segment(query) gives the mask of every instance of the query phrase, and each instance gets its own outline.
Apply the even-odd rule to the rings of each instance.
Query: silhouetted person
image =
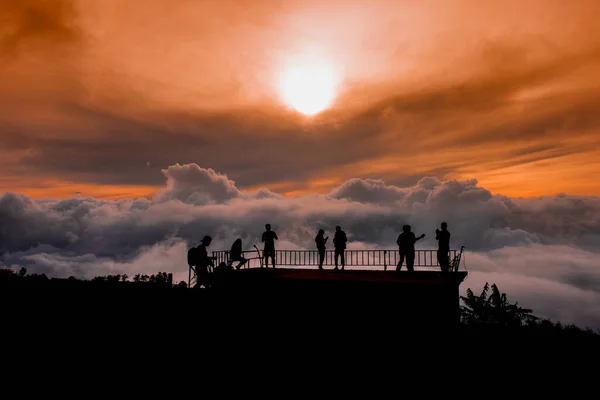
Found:
[[[441,226],[441,230],[436,229],[436,240],[438,240],[438,245],[437,258],[442,272],[449,272],[449,264],[450,238],[451,234],[447,229],[447,223],[442,221]]]
[[[232,246],[230,250],[230,260],[233,264],[234,261],[239,261],[239,263],[236,267],[236,270],[239,270],[247,261],[247,259],[243,257],[242,245],[242,241],[239,237],[238,239],[236,239]]]
[[[344,252],[346,248],[347,238],[345,233],[340,226],[336,226],[336,231],[333,240],[335,252],[335,270],[338,270],[338,255],[341,260],[341,269],[344,270],[345,264]]]
[[[271,230],[271,224],[265,224],[266,231],[262,235],[262,241],[264,244],[263,256],[265,259],[265,267],[268,268],[268,257],[271,257],[273,266],[275,269],[275,249],[274,240],[278,240],[277,234]]]
[[[202,285],[206,287],[208,286],[210,276],[209,275],[208,266],[214,266],[213,261],[214,257],[209,257],[206,247],[210,246],[212,239],[210,236],[203,236],[205,237],[201,240],[201,244],[194,249],[192,258],[191,263],[195,268],[196,272],[197,282],[195,287],[198,288]]]
[[[398,236],[397,241],[398,247],[399,245],[400,260],[397,266],[396,271],[400,271],[405,258],[406,256],[406,261],[407,269],[410,273],[414,271],[415,248],[415,242],[425,237],[425,233],[418,237],[415,236],[414,232],[411,231],[410,225],[403,225],[403,232]]]
[[[326,249],[326,243],[328,239],[328,237],[324,237],[324,233],[325,233],[323,229],[320,229],[315,239],[316,244],[319,255],[319,270],[323,270],[322,266],[324,261]]]

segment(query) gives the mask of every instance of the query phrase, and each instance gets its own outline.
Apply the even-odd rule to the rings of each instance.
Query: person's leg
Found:
[[[319,269],[322,270],[323,268],[324,259],[325,255],[325,251],[323,250],[319,250]]]
[[[407,265],[407,269],[409,272],[413,272],[414,270],[414,262],[415,254],[413,251],[412,253],[408,253],[406,259]]]
[[[241,257],[235,261],[239,261],[239,263],[236,267],[237,270],[241,269],[241,268],[247,261],[247,259],[243,257]]]
[[[344,270],[345,264],[345,252],[346,251],[342,250],[340,252],[341,265],[341,269]]]
[[[437,254],[438,262],[442,272],[448,272],[447,257],[447,252],[446,252],[439,250],[438,250]]]
[[[196,288],[198,288],[199,289],[202,285],[205,288],[209,287],[208,286],[208,271],[206,267],[207,266],[196,266],[196,282],[197,280]]]
[[[275,267],[276,262],[275,259],[275,255],[274,251],[271,255],[272,265],[274,269]]]
[[[400,271],[404,262],[404,260],[405,256],[403,252],[400,251],[400,259],[396,269],[398,271]]]
[[[335,268],[333,269],[338,270],[338,258],[340,254],[339,250],[337,249],[336,248],[334,253],[335,261]]]

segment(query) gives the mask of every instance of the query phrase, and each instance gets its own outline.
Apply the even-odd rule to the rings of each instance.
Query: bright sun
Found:
[[[286,68],[281,76],[280,86],[281,94],[285,102],[299,112],[308,116],[314,115],[322,111],[331,105],[336,95],[338,77],[333,66],[326,63],[312,63]]]

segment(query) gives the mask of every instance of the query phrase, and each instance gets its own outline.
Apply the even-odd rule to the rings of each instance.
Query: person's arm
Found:
[[[329,237],[327,237],[324,239],[324,243],[327,243]]]
[[[440,232],[439,229],[436,229],[436,240],[439,240],[439,236]]]
[[[416,241],[420,240],[425,237],[425,234],[423,234],[421,235],[414,240]]]
[[[273,236],[275,240],[278,240],[278,237],[276,233],[274,232],[273,231]]]
[[[400,234],[397,238],[397,241],[396,242],[399,247],[401,243],[401,236]]]
[[[263,233],[262,236],[262,240],[260,241],[265,242],[265,233]]]

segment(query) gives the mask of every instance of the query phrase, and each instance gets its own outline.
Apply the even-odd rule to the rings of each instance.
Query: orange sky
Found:
[[[600,195],[600,34],[598,1],[399,1],[246,1],[138,0],[66,1],[0,0],[0,191],[18,191],[35,196],[69,197],[78,191],[98,197],[146,196],[166,181],[160,170],[172,165],[192,162],[228,175],[241,188],[267,187],[288,194],[323,192],[351,177],[380,178],[391,184],[408,185],[429,174],[444,179],[475,178],[487,189],[514,197],[563,193]],[[278,80],[284,72],[305,60],[328,63],[336,72],[339,81],[331,107],[312,117],[302,116],[282,102]]]

